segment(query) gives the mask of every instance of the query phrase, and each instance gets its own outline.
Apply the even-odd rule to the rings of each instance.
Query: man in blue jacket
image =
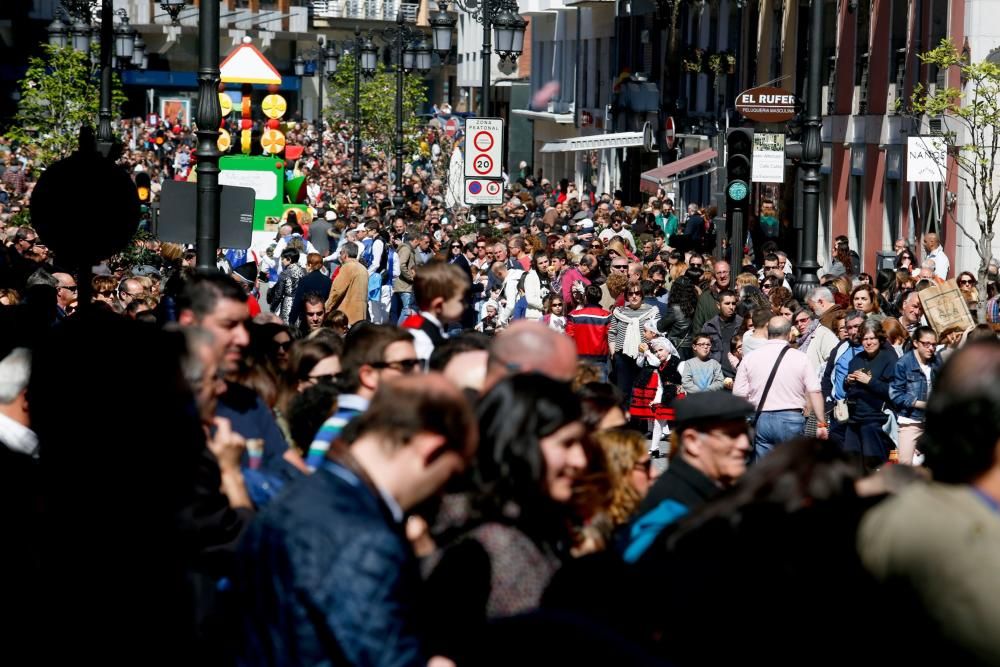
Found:
[[[380,385],[367,411],[353,421],[344,440],[338,441],[316,472],[292,485],[251,524],[240,551],[234,584],[242,617],[243,638],[239,660],[240,665],[318,665],[403,666],[428,664],[420,645],[414,613],[419,577],[416,562],[404,533],[404,513],[437,492],[453,475],[461,472],[476,449],[476,426],[471,410],[460,392],[441,375],[403,377]]]
[[[932,328],[925,326],[916,328],[911,338],[913,349],[902,356],[895,364],[894,377],[889,389],[889,394],[896,411],[899,427],[898,450],[899,463],[912,464],[917,441],[924,431],[925,411],[930,390],[941,364],[940,357],[936,355],[937,336]]]

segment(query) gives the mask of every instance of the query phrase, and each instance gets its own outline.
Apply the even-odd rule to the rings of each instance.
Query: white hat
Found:
[[[527,165],[526,161],[521,161],[519,164],[519,168],[522,169],[526,168],[527,166]]]
[[[335,211],[333,210],[328,210],[325,214],[325,219],[328,221],[333,221],[337,219],[337,215]]]

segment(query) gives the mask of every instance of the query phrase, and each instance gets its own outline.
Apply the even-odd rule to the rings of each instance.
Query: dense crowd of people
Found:
[[[8,532],[2,621],[14,648],[29,648],[40,662],[87,655],[114,663],[438,665],[548,664],[695,665],[761,660],[775,665],[944,659],[957,664],[1000,664],[1000,573],[994,556],[1000,543],[1000,353],[996,263],[982,287],[970,271],[958,272],[957,287],[982,325],[937,331],[926,318],[920,293],[954,275],[936,235],[924,233],[922,259],[900,239],[894,267],[869,276],[845,238],[836,239],[817,288],[796,299],[795,273],[782,241],[774,202],[763,202],[755,252],[737,255],[716,246],[715,211],[692,203],[680,217],[665,192],[638,203],[546,178],[522,163],[484,225],[447,198],[449,140],[433,122],[406,168],[398,198],[390,180],[391,159],[366,147],[360,180],[351,179],[352,154],[345,128],[303,125],[288,137],[304,151],[288,170],[305,178],[309,216],[288,215],[268,248],[220,249],[215,270],[196,270],[194,251],[145,233],[88,272],[61,264],[24,217],[35,179],[29,147],[0,142],[0,223],[6,246],[0,256],[0,506]],[[154,196],[165,179],[188,178],[194,141],[188,128],[149,127],[136,120],[121,125],[125,167],[150,175]]]

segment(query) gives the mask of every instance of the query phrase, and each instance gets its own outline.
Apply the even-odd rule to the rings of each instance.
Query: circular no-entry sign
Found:
[[[468,190],[472,195],[477,195],[481,192],[482,188],[480,181],[470,181],[468,185]]]
[[[489,174],[493,167],[493,163],[491,157],[484,154],[475,156],[473,163],[473,168],[476,173],[482,175]]]
[[[445,133],[449,138],[453,138],[456,134],[458,130],[459,123],[457,118],[452,117],[447,120],[444,126]]]
[[[667,117],[666,122],[665,120],[664,135],[665,143],[668,150],[673,148],[675,143],[676,138],[675,125],[673,117]]]
[[[493,147],[494,141],[492,134],[486,131],[480,131],[474,136],[473,143],[476,148],[477,149],[482,152],[487,152]]]

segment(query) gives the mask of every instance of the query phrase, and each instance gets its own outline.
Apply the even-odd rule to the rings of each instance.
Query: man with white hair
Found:
[[[805,351],[808,359],[813,369],[818,372],[824,369],[831,353],[837,346],[839,338],[836,332],[832,329],[834,319],[823,317],[829,312],[843,310],[836,306],[831,289],[824,287],[819,287],[812,290],[807,296],[806,302],[821,321],[821,325],[817,327]]]
[[[932,260],[934,263],[933,271],[936,277],[941,279],[935,282],[942,282],[947,279],[950,268],[950,261],[940,244],[939,236],[935,233],[929,233],[924,235],[923,240],[923,246],[925,250],[925,260]]]
[[[31,431],[26,393],[31,367],[31,352],[24,347],[16,348],[0,361],[0,523],[3,527],[5,549],[0,550],[0,586],[4,596],[0,604],[0,619],[7,640],[5,650],[24,645],[27,651],[36,635],[39,618],[37,555],[38,543],[41,538],[37,510],[39,496],[38,437]]]
[[[12,454],[37,458],[38,438],[30,428],[26,390],[30,374],[31,354],[27,348],[16,348],[0,362],[0,442],[3,446],[0,451],[5,459]],[[2,469],[8,468],[6,461]]]

